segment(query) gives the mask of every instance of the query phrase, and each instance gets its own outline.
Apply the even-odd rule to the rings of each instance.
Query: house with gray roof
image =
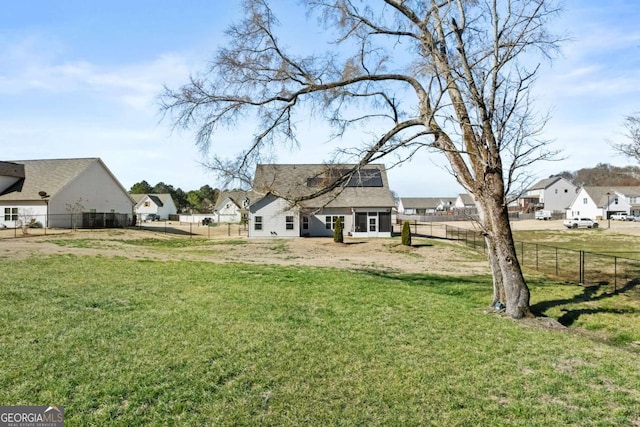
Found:
[[[467,193],[459,193],[454,204],[454,209],[471,209],[476,208],[476,203],[474,198],[471,194]]]
[[[133,202],[126,190],[106,166],[100,158],[80,158],[78,159],[52,159],[9,161],[0,161],[0,227],[17,227],[36,223],[42,226],[61,228],[88,227],[115,227],[128,225],[133,213]]]
[[[158,219],[168,219],[169,215],[173,215],[177,214],[177,208],[171,194],[167,193],[161,193],[157,194],[131,194],[131,197],[135,200],[134,210],[139,220],[145,220],[146,217],[151,214],[156,215]]]
[[[390,190],[384,165],[380,164],[371,164],[358,168],[354,165],[342,164],[261,164],[256,167],[252,191],[254,195],[249,204],[249,237],[269,237],[332,236],[337,220],[341,218],[345,235],[357,237],[390,237],[392,232],[391,213],[394,206],[394,199]]]
[[[542,209],[554,212],[564,212],[572,202],[576,196],[577,186],[561,176],[551,176],[551,177],[540,180],[525,190],[523,194],[518,199],[518,204],[521,210],[527,212],[531,212]]]
[[[248,220],[248,211],[250,196],[250,192],[238,190],[233,190],[231,191],[224,191],[220,193],[214,212],[215,216],[216,222],[221,223],[238,223]]]
[[[640,186],[585,186],[580,189],[572,202],[566,210],[566,214],[567,218],[586,217],[594,219],[601,218],[610,218],[612,214],[621,213],[629,214],[634,216],[640,214]]]

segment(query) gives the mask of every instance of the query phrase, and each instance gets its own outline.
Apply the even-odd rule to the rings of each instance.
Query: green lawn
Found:
[[[533,304],[546,313],[561,316],[564,310],[576,311],[572,330],[538,328],[486,313],[492,285],[489,277],[461,278],[424,275],[388,275],[309,268],[192,262],[139,261],[122,258],[62,256],[20,260],[0,259],[0,404],[64,405],[67,425],[189,425],[336,425],[533,426],[638,425],[640,421],[640,355],[630,343],[640,340],[637,326],[625,326],[624,313],[601,329],[579,326],[598,311],[608,299],[586,300],[583,287],[557,286],[542,279],[531,280]]]

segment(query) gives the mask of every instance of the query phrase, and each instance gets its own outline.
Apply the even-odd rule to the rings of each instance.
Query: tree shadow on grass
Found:
[[[542,301],[531,306],[531,312],[538,317],[544,317],[547,310],[556,307],[565,306],[571,304],[577,304],[591,302],[600,301],[633,291],[640,283],[640,277],[629,281],[622,287],[613,292],[604,292],[602,289],[612,285],[607,282],[602,282],[588,286],[584,286],[581,293],[571,298],[560,299],[548,301]],[[601,307],[597,308],[560,309],[564,314],[558,318],[558,322],[567,327],[573,324],[583,315],[588,315],[601,313],[624,314],[628,314],[637,312],[637,310],[629,309],[613,309]]]

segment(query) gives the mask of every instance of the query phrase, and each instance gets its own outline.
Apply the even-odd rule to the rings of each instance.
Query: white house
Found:
[[[167,193],[161,193],[159,194],[131,194],[131,196],[134,200],[136,202],[134,208],[135,212],[138,217],[138,220],[144,220],[146,215],[153,214],[157,215],[161,219],[168,219],[169,215],[173,215],[177,214],[177,208],[171,195]]]
[[[391,213],[394,206],[394,198],[389,188],[385,167],[381,164],[372,164],[359,168],[355,165],[297,164],[277,164],[271,165],[261,164],[256,167],[253,189],[255,193],[261,195],[256,199],[251,201],[249,208],[249,237],[287,237],[310,236],[332,236],[338,219],[342,220],[344,233],[357,237],[390,237],[392,232]],[[329,190],[334,184],[335,188]]]
[[[220,193],[214,212],[216,218],[216,222],[221,223],[239,223],[244,220],[248,219],[249,196],[250,197],[249,192],[243,191],[225,191]]]
[[[117,227],[129,225],[133,212],[133,202],[126,190],[99,158],[80,158],[78,159],[52,159],[0,162],[0,227],[17,227],[31,223],[49,227],[67,228],[80,227]]]
[[[607,218],[616,213],[623,213],[635,215],[640,214],[640,187],[636,186],[617,186],[613,187],[599,186],[586,186],[581,188],[567,210],[566,214],[568,218],[580,217],[599,218]]]
[[[460,193],[457,197],[454,203],[454,209],[469,209],[476,208],[476,204],[474,199],[472,195],[468,193]]]
[[[519,207],[525,211],[534,211],[540,209],[548,210],[554,212],[564,212],[576,197],[577,187],[566,179],[560,176],[553,176],[539,181],[530,187],[519,197],[518,202]]]

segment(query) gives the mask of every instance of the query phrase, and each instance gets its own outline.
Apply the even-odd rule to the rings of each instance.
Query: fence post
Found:
[[[618,257],[614,256],[614,293],[617,292],[617,258]]]
[[[540,270],[539,269],[539,246],[536,242],[535,246],[536,260],[536,271]]]
[[[584,281],[584,252],[580,250],[579,255],[579,283],[583,285],[585,284]]]

